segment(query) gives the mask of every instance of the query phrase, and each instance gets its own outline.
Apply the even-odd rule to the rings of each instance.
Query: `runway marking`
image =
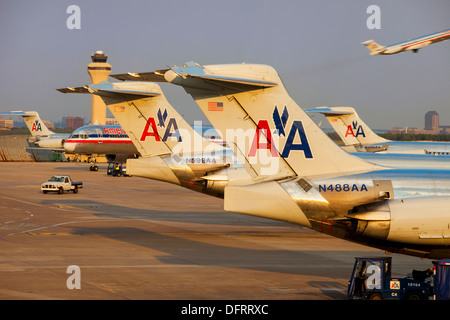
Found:
[[[69,233],[64,232],[54,233],[40,233],[28,232],[28,234],[38,236],[48,236],[51,235],[49,236],[57,235],[55,236],[68,235],[72,235]]]
[[[106,219],[102,219],[98,220],[77,220],[66,222],[59,223],[57,224],[44,226],[37,228],[28,230],[24,230],[22,231],[9,234],[8,235],[8,236],[20,234],[24,234],[28,233],[29,234],[33,232],[34,231],[41,230],[54,227],[58,227],[62,225],[65,225],[75,223],[85,223],[98,222],[103,221],[101,222],[108,221],[114,221],[115,219],[114,220]]]
[[[28,218],[24,218],[19,220],[8,221],[3,224],[6,224],[14,223],[16,222],[28,220],[30,219],[30,217],[26,217]]]
[[[64,211],[73,211],[71,210],[66,210],[62,208],[45,205],[40,204],[36,203],[34,203],[27,201],[17,199],[8,197],[0,196],[0,198],[1,198],[5,199],[19,202],[23,203],[40,207],[47,208]]]

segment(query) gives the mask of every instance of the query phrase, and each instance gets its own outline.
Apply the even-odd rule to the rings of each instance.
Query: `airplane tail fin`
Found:
[[[385,47],[379,44],[373,40],[368,40],[361,43],[361,44],[365,46],[369,49],[371,55],[376,55],[381,53]]]
[[[374,144],[379,144],[386,143],[389,141],[374,133],[358,115],[354,108],[350,107],[317,107],[319,108],[308,109],[304,111],[311,114],[314,113],[321,113],[326,117],[330,124],[340,137],[346,146],[364,146]]]
[[[55,133],[47,128],[47,127],[41,119],[39,115],[36,111],[12,111],[10,112],[6,112],[0,113],[0,115],[11,116],[22,116],[32,136],[35,137],[46,136]]]
[[[137,149],[143,157],[176,153],[181,158],[200,152],[212,152],[224,149],[223,147],[210,141],[203,139],[184,119],[171,105],[167,100],[159,85],[152,82],[126,82],[112,83],[104,82],[100,84],[74,88],[57,89],[64,93],[89,93],[99,95],[135,145]]]
[[[194,99],[214,127],[221,133],[223,138],[238,156],[244,157],[246,166],[256,179],[272,179],[296,175],[305,177],[363,172],[373,170],[374,165],[361,160],[347,153],[334,143],[290,97],[284,87],[276,71],[271,66],[246,64],[202,66],[196,63],[189,63],[181,67],[175,67],[165,73],[165,79],[169,82],[182,86]]]

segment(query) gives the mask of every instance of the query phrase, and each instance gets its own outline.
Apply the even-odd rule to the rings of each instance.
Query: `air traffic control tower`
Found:
[[[91,56],[92,62],[86,66],[91,79],[91,84],[98,84],[103,81],[107,81],[108,77],[111,72],[111,65],[105,61],[107,61],[107,57],[102,51],[98,51]],[[91,95],[91,124],[100,124],[104,125],[106,122],[106,105],[100,97],[96,95]]]

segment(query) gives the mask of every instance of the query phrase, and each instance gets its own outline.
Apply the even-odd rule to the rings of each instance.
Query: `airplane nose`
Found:
[[[64,143],[64,148],[66,152],[74,152],[75,148],[75,143],[67,142]]]

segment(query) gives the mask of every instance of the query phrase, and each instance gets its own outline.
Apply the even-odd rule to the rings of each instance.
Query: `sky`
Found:
[[[90,121],[90,95],[64,95],[54,89],[89,84],[86,66],[91,62],[90,56],[98,50],[103,50],[112,66],[112,73],[146,72],[194,61],[204,65],[245,62],[271,65],[277,70],[292,98],[303,108],[322,106],[349,106],[354,108],[365,122],[374,129],[390,129],[394,127],[411,127],[424,128],[424,116],[427,111],[434,110],[440,113],[440,125],[450,125],[450,41],[441,42],[422,49],[417,53],[409,52],[384,56],[371,56],[361,42],[373,39],[384,46],[450,28],[450,0],[338,0],[194,0],[128,1],[104,0],[43,0],[37,1],[15,0],[0,0],[0,112],[16,110],[37,111],[44,120],[60,121],[62,116],[80,116]],[[190,122],[206,119],[191,97],[180,87],[165,83],[160,85],[170,103]],[[67,23],[74,13],[66,11],[71,4],[80,7],[80,29],[69,29]],[[373,18],[373,12],[366,13],[371,4],[380,8],[379,29],[368,29],[367,21]]]

